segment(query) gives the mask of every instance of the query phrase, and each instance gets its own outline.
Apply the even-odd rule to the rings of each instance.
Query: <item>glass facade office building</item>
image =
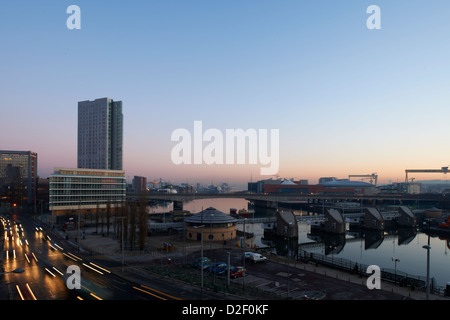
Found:
[[[8,203],[15,206],[33,205],[36,200],[37,178],[37,153],[29,151],[18,151],[0,150],[0,198],[2,205]]]
[[[94,213],[98,210],[105,211],[109,203],[113,212],[122,206],[126,199],[126,180],[124,171],[116,170],[78,169],[73,169],[55,168],[53,173],[50,177],[49,205],[52,215],[56,216],[83,213]]]
[[[109,98],[103,98],[92,101],[83,101],[78,103],[78,155],[77,164],[78,168],[102,169],[113,170],[123,170],[122,160],[123,156],[123,125],[122,102],[113,100]]]

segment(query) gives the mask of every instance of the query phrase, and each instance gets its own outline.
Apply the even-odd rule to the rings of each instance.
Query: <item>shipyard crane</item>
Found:
[[[375,182],[375,186],[377,185],[377,181],[378,177],[377,173],[371,173],[373,174],[359,175],[349,175],[349,180],[353,177],[366,178],[371,179],[371,183],[372,182],[372,178]]]
[[[448,172],[448,168],[450,167],[441,167],[441,169],[406,169],[405,171],[406,175],[405,182],[408,183],[408,173],[442,173],[447,174]]]

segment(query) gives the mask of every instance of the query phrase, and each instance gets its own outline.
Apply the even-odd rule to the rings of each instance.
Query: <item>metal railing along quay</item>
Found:
[[[299,249],[297,259],[301,261],[319,264],[362,276],[369,276],[372,275],[366,272],[369,266],[364,264],[358,263],[347,259],[334,257],[329,257],[322,254],[309,252],[301,249]],[[422,276],[408,274],[399,270],[395,270],[388,268],[380,268],[380,275],[382,280],[398,284],[400,286],[410,287],[413,290],[419,290],[426,291],[426,277]],[[434,278],[430,278],[430,293],[441,295],[445,295],[446,291],[446,288],[441,286],[437,286]]]

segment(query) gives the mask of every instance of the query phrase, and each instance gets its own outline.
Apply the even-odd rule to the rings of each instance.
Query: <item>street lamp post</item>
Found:
[[[330,249],[332,254],[332,266],[334,266],[334,250],[338,247],[334,246],[329,246]]]
[[[289,258],[290,260],[290,239],[289,237],[284,239],[287,240],[287,250],[286,254],[287,266],[287,277],[286,275],[287,281],[287,299],[289,299],[290,291],[289,283],[290,271]]]
[[[245,255],[246,239],[246,222],[247,218],[244,218],[244,222],[243,227],[244,225],[243,234],[243,253],[243,267],[245,271]],[[243,289],[245,293],[245,272],[243,274]]]
[[[122,223],[121,230],[122,228],[121,236],[122,257],[122,271],[124,267],[124,218],[126,217],[122,217],[121,220],[121,225]]]
[[[393,260],[395,264],[394,265],[395,274],[394,283],[397,284],[397,273],[396,275],[397,266],[396,268],[397,262],[400,262],[400,259],[399,258],[395,258],[395,260],[392,256],[391,260],[392,258],[392,262]]]
[[[79,200],[78,209],[78,223],[77,227],[78,231],[77,237],[78,251],[79,252],[81,251],[80,244],[81,237],[80,224],[81,224],[80,219],[81,204],[81,200]]]
[[[210,243],[210,255],[211,257],[209,258],[212,258],[212,242],[213,238],[212,231],[212,219],[214,216],[214,214],[210,214],[210,230],[208,238]]]
[[[227,270],[227,288],[229,288],[230,284],[230,253],[228,250],[227,255],[227,261],[228,265]]]
[[[116,217],[117,219],[121,219],[121,242],[122,260],[122,272],[124,272],[124,221],[125,217],[121,216],[123,217]]]
[[[204,267],[203,252],[203,229],[205,226],[206,225],[202,225],[198,226],[194,226],[193,228],[197,229],[197,228],[201,229],[201,300],[203,300],[203,272]]]
[[[430,282],[429,279],[430,259],[430,252],[431,248],[429,244],[425,245],[422,247],[427,250],[427,268],[426,285],[426,300],[429,300]]]

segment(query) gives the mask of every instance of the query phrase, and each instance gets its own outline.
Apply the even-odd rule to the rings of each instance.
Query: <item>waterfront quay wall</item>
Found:
[[[314,263],[317,265],[322,265],[355,274],[366,277],[370,276],[372,275],[366,272],[369,266],[346,259],[333,257],[328,257],[322,254],[309,252],[301,249],[298,250],[297,260],[307,263]],[[380,268],[380,275],[382,280],[398,284],[400,286],[409,287],[413,290],[417,290],[426,291],[426,277],[422,276],[408,274],[399,270],[395,270],[387,268]],[[435,294],[442,295],[446,294],[446,287],[437,286],[434,278],[430,278],[430,292]]]

